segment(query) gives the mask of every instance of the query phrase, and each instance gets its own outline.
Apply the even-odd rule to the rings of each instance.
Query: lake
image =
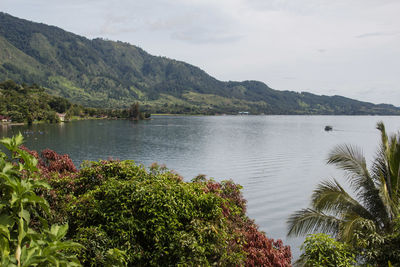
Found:
[[[217,180],[232,179],[243,186],[243,193],[248,202],[248,214],[269,237],[282,239],[284,243],[291,246],[295,259],[300,254],[298,249],[304,238],[286,238],[286,218],[295,211],[308,206],[310,196],[316,184],[322,180],[335,177],[344,184],[343,173],[325,164],[328,153],[336,145],[346,143],[360,146],[363,150],[368,162],[372,159],[379,143],[379,131],[375,129],[377,121],[384,121],[388,133],[400,131],[400,117],[362,116],[154,116],[152,120],[137,122],[122,120],[92,120],[50,125],[43,124],[28,126],[1,126],[0,136],[10,136],[20,131],[25,135],[27,148],[38,150],[50,148],[61,154],[69,154],[77,166],[84,160],[94,160],[111,158],[124,160],[131,159],[146,166],[154,162],[166,165],[180,174],[188,181],[199,174],[204,174]],[[323,130],[326,125],[333,125],[333,131],[327,132]]]

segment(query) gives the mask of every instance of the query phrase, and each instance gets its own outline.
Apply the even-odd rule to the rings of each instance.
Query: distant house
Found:
[[[241,115],[249,115],[249,112],[247,111],[239,111],[238,114]]]
[[[63,121],[64,123],[65,119],[66,113],[56,113],[62,123]]]

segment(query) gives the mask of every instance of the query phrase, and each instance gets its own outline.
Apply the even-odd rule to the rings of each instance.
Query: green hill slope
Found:
[[[126,107],[135,101],[139,101],[145,110],[160,113],[236,113],[240,111],[248,111],[252,113],[283,114],[400,114],[400,109],[390,105],[375,105],[338,96],[319,96],[308,93],[301,93],[273,90],[263,83],[255,81],[235,82],[222,82],[212,77],[202,70],[189,64],[163,57],[152,56],[140,48],[127,43],[110,41],[99,39],[90,40],[58,28],[17,18],[0,12],[0,75],[0,80],[12,79],[20,83],[36,83],[47,88],[49,93],[64,97],[75,103],[96,107]]]

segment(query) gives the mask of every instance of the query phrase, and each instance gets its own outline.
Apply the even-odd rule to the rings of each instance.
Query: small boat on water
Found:
[[[325,131],[332,131],[333,129],[333,127],[328,125],[326,126],[325,127]]]

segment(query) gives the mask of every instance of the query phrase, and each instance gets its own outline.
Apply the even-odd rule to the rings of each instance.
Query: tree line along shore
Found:
[[[141,112],[139,103],[135,102],[130,106],[126,108],[112,109],[105,109],[89,107],[85,107],[81,105],[71,103],[69,100],[59,96],[53,96],[45,92],[45,89],[35,84],[30,85],[22,84],[18,84],[11,80],[8,80],[0,83],[0,123],[7,124],[25,124],[40,123],[44,122],[49,123],[54,123],[62,121],[67,121],[83,119],[126,119],[141,120],[150,118],[150,113]]]

